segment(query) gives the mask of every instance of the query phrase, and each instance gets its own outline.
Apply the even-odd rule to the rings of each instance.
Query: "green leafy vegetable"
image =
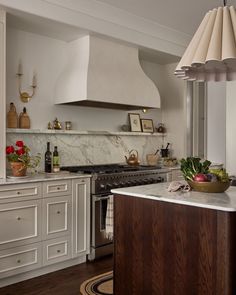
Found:
[[[202,162],[200,158],[196,157],[188,157],[185,159],[181,159],[180,164],[181,162],[181,170],[183,174],[185,179],[188,180],[192,181],[195,175],[200,173],[205,174],[209,173],[209,167],[211,164],[211,162],[207,160],[206,160]]]

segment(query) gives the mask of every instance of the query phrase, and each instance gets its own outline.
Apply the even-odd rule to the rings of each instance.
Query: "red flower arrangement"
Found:
[[[23,164],[23,168],[22,169],[29,167],[32,168],[36,168],[39,164],[41,158],[39,153],[35,156],[31,156],[30,154],[30,150],[28,146],[24,144],[24,142],[20,140],[18,140],[17,142],[16,140],[15,146],[11,145],[6,147],[6,152],[7,158],[9,162],[20,162]]]

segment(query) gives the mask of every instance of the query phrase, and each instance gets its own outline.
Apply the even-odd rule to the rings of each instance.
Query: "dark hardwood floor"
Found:
[[[89,278],[108,271],[112,270],[113,266],[113,257],[107,257],[102,259],[101,259],[94,262],[90,262],[71,267],[55,272],[28,280],[5,287],[0,288],[0,295],[64,295],[80,295],[79,289],[82,282]]]

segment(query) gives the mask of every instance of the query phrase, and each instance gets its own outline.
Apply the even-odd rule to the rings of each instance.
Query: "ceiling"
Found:
[[[163,26],[192,36],[198,27],[206,12],[215,7],[221,6],[223,1],[224,0],[142,0],[88,0],[93,3],[104,5],[106,5],[119,10],[121,15],[123,10],[127,16],[128,14],[146,19],[150,22],[157,23]],[[16,10],[8,9],[7,22],[9,27],[11,27],[30,32],[66,41],[71,41],[91,32],[57,22],[34,15],[27,14]],[[162,52],[140,47],[140,58],[154,62],[165,64],[166,63],[177,62],[180,58],[175,56]],[[236,6],[236,0],[230,0],[227,4]]]
[[[102,2],[110,5],[130,13],[137,16],[142,17],[162,25],[173,29],[179,31],[186,33],[192,36],[198,27],[206,12],[215,7],[222,6],[224,0],[95,0],[98,2]],[[227,5],[232,5],[236,6],[236,0],[227,1]]]

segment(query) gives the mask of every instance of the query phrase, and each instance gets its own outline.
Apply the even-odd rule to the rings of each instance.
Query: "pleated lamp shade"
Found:
[[[225,6],[216,8],[208,12],[205,16],[186,50],[175,71],[176,76],[183,79],[193,81],[227,81],[236,80],[236,12],[233,6],[229,7]]]

